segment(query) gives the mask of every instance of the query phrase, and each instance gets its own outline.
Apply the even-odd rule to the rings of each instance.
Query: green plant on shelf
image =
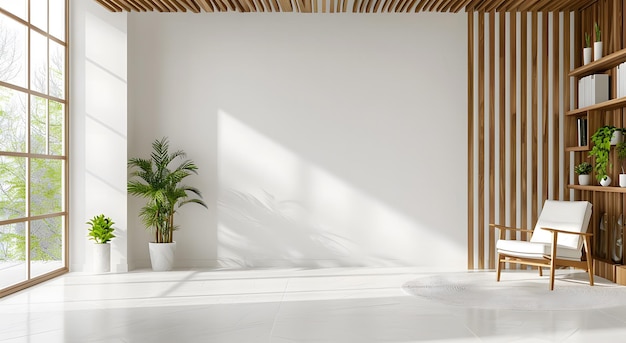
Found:
[[[603,180],[607,175],[607,169],[611,167],[609,156],[611,144],[611,139],[615,131],[619,129],[610,125],[606,125],[601,127],[592,135],[591,140],[593,143],[593,147],[588,156],[596,158],[594,168],[596,173],[596,177],[599,182]]]
[[[578,175],[587,175],[591,173],[593,169],[592,165],[590,163],[586,162],[582,162],[575,167],[574,172]]]
[[[601,31],[597,22],[594,23],[595,37],[596,37],[595,42],[601,42]]]
[[[590,36],[589,33],[585,32],[584,34],[585,38],[585,48],[590,48],[591,46]]]

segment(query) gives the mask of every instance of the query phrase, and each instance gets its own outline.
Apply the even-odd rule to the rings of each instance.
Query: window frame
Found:
[[[33,0],[25,0],[27,21],[1,7],[0,13],[26,27],[27,32],[26,39],[27,66],[26,88],[6,82],[0,80],[0,86],[6,88],[24,93],[27,97],[26,106],[26,130],[25,134],[26,152],[18,152],[0,151],[0,156],[26,158],[26,171],[27,175],[25,196],[26,212],[24,217],[4,220],[0,220],[0,226],[21,223],[25,223],[25,240],[26,244],[25,259],[27,274],[26,280],[11,285],[0,289],[0,298],[69,272],[69,230],[70,180],[69,176],[70,154],[70,131],[69,127],[70,121],[70,34],[69,30],[70,14],[70,0],[65,0],[64,41],[50,35],[50,6],[51,0],[47,0],[47,32],[31,24],[31,4]],[[47,42],[46,59],[49,67],[51,53],[50,42],[54,42],[62,46],[65,53],[64,66],[64,99],[59,98],[32,90],[31,73],[31,35],[33,31],[45,37]],[[30,185],[31,181],[28,177],[31,169],[31,163],[32,159],[58,160],[63,161],[61,173],[62,190],[61,199],[61,211],[57,212],[38,215],[31,215],[30,203],[31,199]],[[46,143],[47,154],[41,154],[31,153],[31,97],[38,97],[47,100],[47,115],[49,128],[50,100],[63,105],[63,153],[59,155],[51,155],[48,143]],[[31,267],[30,223],[40,220],[61,217],[62,267],[33,277]],[[50,93],[50,72],[48,67],[47,84],[47,93]]]

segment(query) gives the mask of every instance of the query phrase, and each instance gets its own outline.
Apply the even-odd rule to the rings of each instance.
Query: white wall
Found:
[[[93,242],[88,240],[86,221],[101,213],[114,219],[116,238],[111,241],[111,271],[116,272],[128,271],[127,253],[127,198],[126,194],[127,126],[126,14],[108,12],[94,1],[71,1],[70,30],[70,155],[70,271],[92,271],[91,259]]]
[[[152,140],[168,135],[173,147],[184,150],[199,166],[199,174],[188,181],[202,190],[210,210],[188,204],[176,219],[181,228],[174,237],[178,243],[177,262],[178,266],[351,266],[422,265],[466,268],[467,174],[467,51],[465,14],[315,14],[180,14],[134,13],[128,14],[128,54],[129,156],[147,156]],[[131,268],[148,266],[147,243],[150,239],[137,217],[142,201],[129,197],[129,261]]]

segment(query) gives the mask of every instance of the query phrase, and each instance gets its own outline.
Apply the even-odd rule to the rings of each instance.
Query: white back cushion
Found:
[[[541,229],[541,227],[573,232],[586,232],[591,216],[592,208],[592,204],[587,201],[568,201],[546,200],[535,227],[530,241],[540,243],[552,244],[552,234],[548,231]],[[558,237],[557,245],[575,249],[582,249],[582,241],[581,237],[577,235],[559,234]]]

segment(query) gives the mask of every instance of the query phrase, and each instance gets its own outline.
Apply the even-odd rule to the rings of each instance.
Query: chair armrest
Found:
[[[587,237],[593,236],[593,233],[583,232],[573,232],[555,229],[550,228],[546,228],[542,227],[542,229],[553,233],[554,233],[573,234],[581,236],[589,236]]]
[[[506,230],[511,231],[515,231],[531,233],[533,232],[532,230],[517,228],[504,226],[504,225],[493,224],[489,224],[490,227]]]
[[[500,232],[499,239],[504,239],[505,234],[504,236],[505,231],[512,231],[530,233],[532,236],[533,231],[531,230],[518,228],[510,227],[502,225],[494,224],[489,224],[489,227],[494,228],[500,229]]]

